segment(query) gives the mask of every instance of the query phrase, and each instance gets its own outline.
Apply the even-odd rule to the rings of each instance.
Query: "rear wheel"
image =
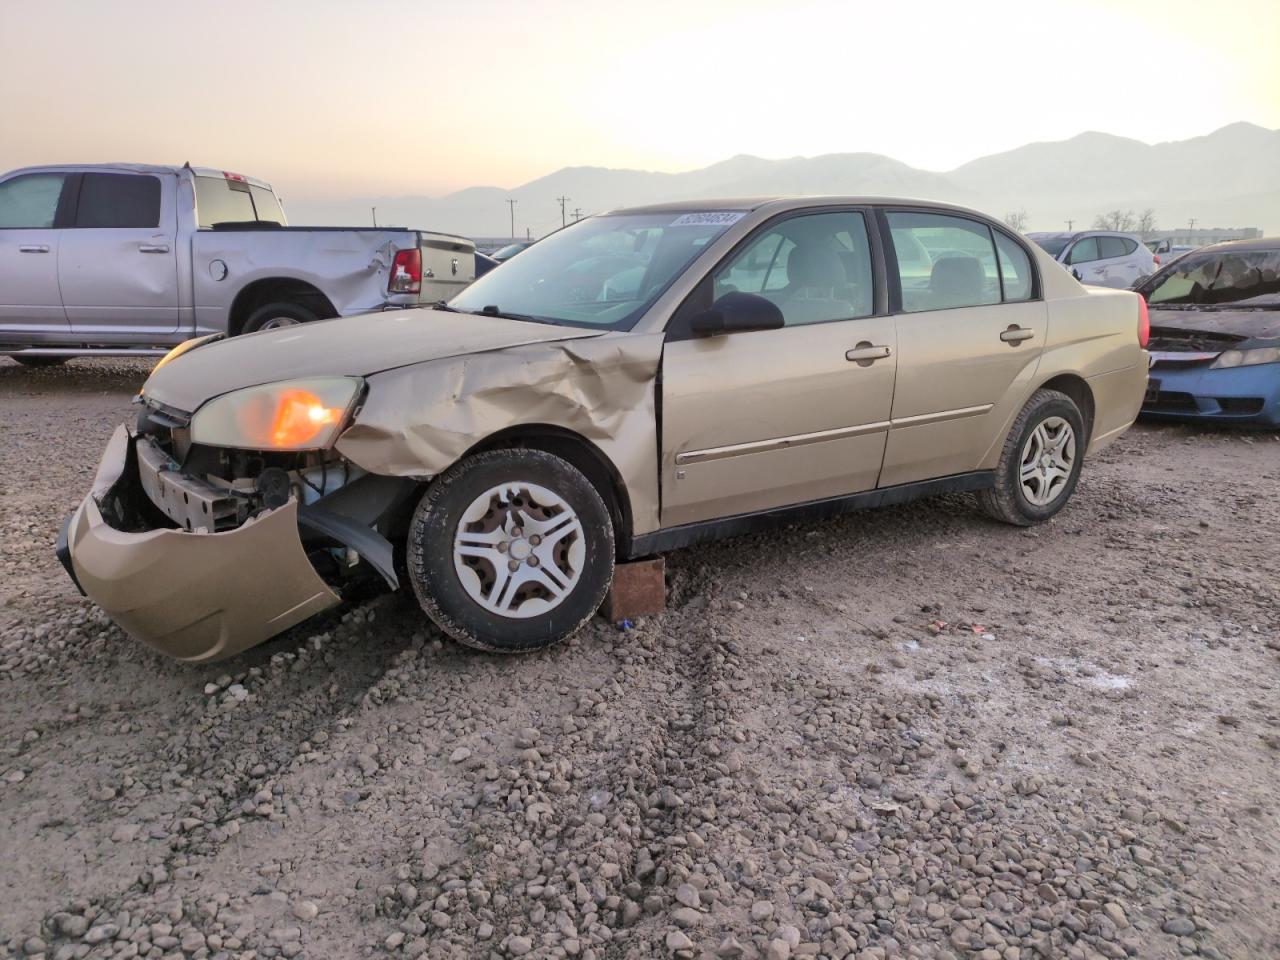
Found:
[[[1033,394],[1010,428],[996,471],[996,486],[978,493],[979,504],[991,516],[1006,523],[1027,526],[1047,521],[1065,506],[1077,484],[1087,442],[1079,409],[1069,397],[1055,390],[1042,389]]]
[[[70,358],[63,356],[40,356],[15,356],[11,358],[15,360],[20,364],[32,368],[41,368],[59,366],[66,362]]]
[[[434,482],[423,497],[412,519],[407,544],[408,575],[424,612],[450,636],[470,646],[494,652],[520,652],[549,646],[578,630],[598,610],[613,577],[614,534],[609,511],[593,484],[567,461],[539,450],[510,449],[484,452],[459,462]]]
[[[291,302],[279,302],[265,305],[253,311],[247,319],[241,332],[246,334],[265,330],[278,329],[321,319],[316,313],[307,307]]]

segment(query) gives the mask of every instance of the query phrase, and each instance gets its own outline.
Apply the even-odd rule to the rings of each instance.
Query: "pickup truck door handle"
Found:
[[[158,254],[168,253],[171,247],[167,244],[144,244],[139,246],[139,252],[143,253]]]
[[[1011,325],[999,335],[1000,339],[1005,342],[1015,346],[1023,341],[1033,338],[1035,334],[1033,330],[1020,327],[1016,325]]]
[[[889,346],[872,344],[868,341],[862,341],[854,348],[847,351],[845,355],[848,361],[857,362],[861,365],[869,365],[876,360],[889,357],[892,351]]]
[[[19,245],[19,251],[23,253],[48,253],[51,248],[47,245]]]

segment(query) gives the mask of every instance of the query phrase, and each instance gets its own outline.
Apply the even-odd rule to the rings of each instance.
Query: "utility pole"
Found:
[[[1071,232],[1073,229],[1074,220],[1071,219],[1066,220],[1067,228],[1068,232]]]
[[[572,198],[562,196],[557,198],[560,204],[562,217],[562,226],[563,228],[566,224],[565,204]]]
[[[573,217],[576,222],[581,219],[581,215],[580,208],[576,208],[573,212]]]
[[[1188,223],[1189,231],[1193,231],[1195,227],[1197,220],[1196,218],[1189,218]]]
[[[376,206],[371,207],[373,225],[376,229],[377,226],[376,213]]]
[[[515,239],[514,220],[514,206],[518,201],[515,199],[506,199],[510,209],[511,223],[511,236],[513,240]]]

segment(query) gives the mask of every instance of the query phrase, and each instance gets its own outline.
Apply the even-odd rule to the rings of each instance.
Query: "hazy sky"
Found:
[[[601,0],[430,0],[183,3],[0,0],[0,169],[41,162],[123,160],[206,164],[262,176],[288,196],[438,194],[474,184],[513,187],[565,165],[627,166],[670,171],[692,169],[744,152],[773,158],[850,151],[880,152],[925,169],[947,170],[969,159],[1037,140],[1063,139],[1090,128],[1152,142],[1197,136],[1239,119],[1280,129],[1279,0],[1170,0],[1110,2],[1083,0],[884,0],[872,3],[832,0],[645,0],[620,4]]]

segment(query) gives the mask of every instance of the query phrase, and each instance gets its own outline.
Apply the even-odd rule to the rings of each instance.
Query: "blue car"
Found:
[[[1149,382],[1142,412],[1147,418],[1188,421],[1206,421],[1274,428],[1280,426],[1280,238],[1266,238],[1217,244],[1183,255],[1134,288],[1148,300],[1151,330]]]

